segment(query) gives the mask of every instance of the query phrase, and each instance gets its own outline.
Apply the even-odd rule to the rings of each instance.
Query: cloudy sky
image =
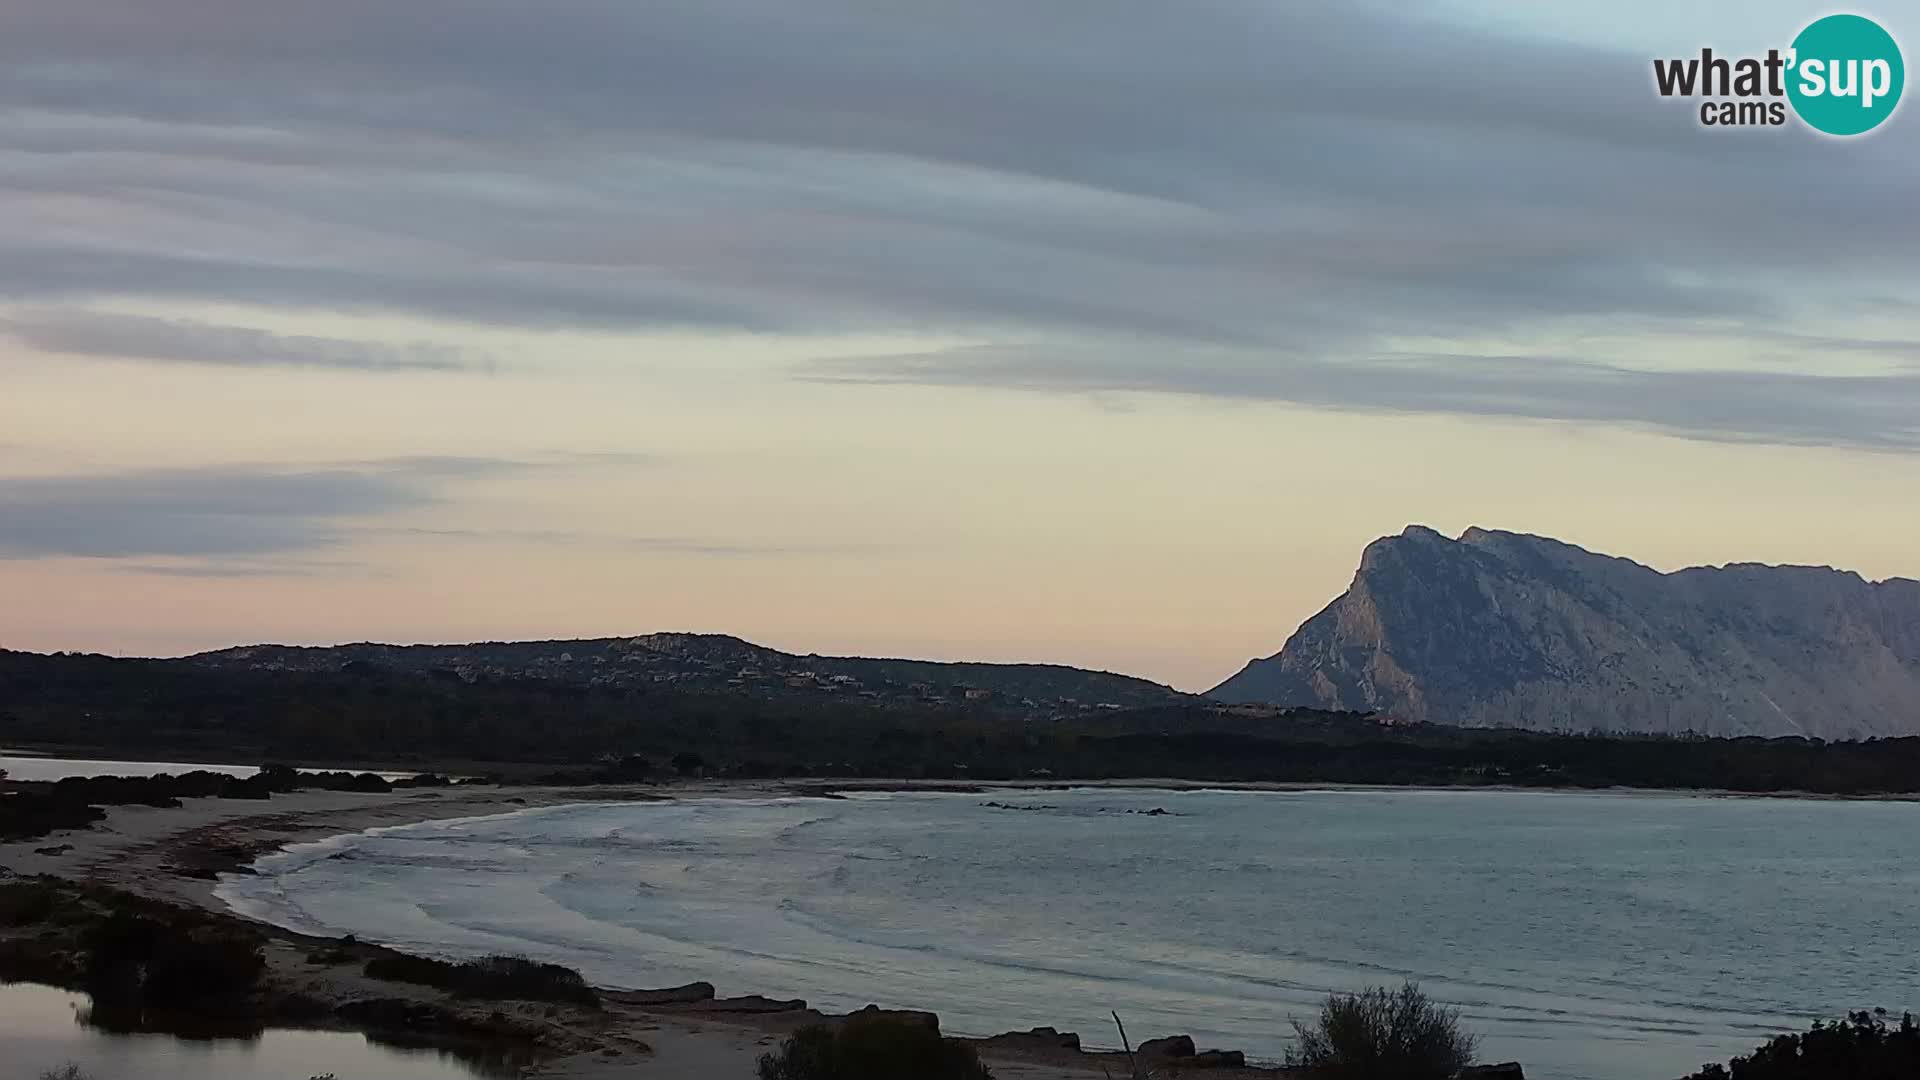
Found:
[[[1263,653],[1345,586],[1365,542],[1413,522],[1542,532],[1662,567],[1761,559],[1920,577],[1920,137],[1911,104],[1870,137],[1837,141],[1798,130],[1703,131],[1689,106],[1653,96],[1650,58],[1783,47],[1821,8],[1781,2],[1544,5],[1522,0],[1343,3],[1133,0],[517,0],[0,0],[0,646],[168,654],[249,641],[449,640],[713,629],[795,650],[1070,661],[1202,688]]]

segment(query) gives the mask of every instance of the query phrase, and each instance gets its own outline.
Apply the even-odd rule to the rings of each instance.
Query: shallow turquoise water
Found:
[[[1497,792],[1192,792],[1086,791],[583,805],[391,829],[296,848],[221,886],[235,907],[302,930],[350,933],[437,953],[519,952],[576,966],[602,985],[655,986],[708,978],[725,993],[760,992],[842,1009],[871,1002],[936,1009],[950,1030],[978,1034],[1051,1023],[1109,1043],[1108,1010],[1119,1010],[1136,1038],[1179,1032],[1269,1058],[1284,1052],[1290,1017],[1307,1017],[1324,991],[1413,978],[1465,1011],[1490,1060],[1520,1059],[1535,1078],[1581,1080],[1672,1077],[1754,1046],[1769,1034],[1853,1008],[1920,1006],[1920,804]]]

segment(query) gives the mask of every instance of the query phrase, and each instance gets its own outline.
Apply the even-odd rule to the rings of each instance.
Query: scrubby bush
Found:
[[[105,810],[83,803],[70,802],[46,795],[10,792],[0,795],[0,842],[43,837],[55,831],[70,829],[84,829],[105,818]]]
[[[116,1004],[150,1003],[164,1005],[249,993],[256,987],[265,966],[259,937],[249,932],[214,926],[167,922],[126,912],[115,912],[87,931],[83,939],[86,989],[97,999]]]
[[[367,772],[355,773],[346,784],[346,790],[361,793],[385,793],[392,790],[392,785],[388,780],[378,774]]]
[[[237,800],[267,800],[271,798],[274,790],[270,781],[259,775],[246,778],[229,778],[217,794],[219,798]]]
[[[1885,1010],[1853,1012],[1845,1022],[1816,1022],[1808,1033],[1778,1035],[1749,1055],[1734,1058],[1728,1065],[1710,1064],[1686,1080],[1905,1080],[1920,1075],[1920,1027],[1911,1015],[1903,1015],[1897,1026],[1890,1023]]]
[[[966,1043],[942,1037],[936,1027],[907,1023],[877,1022],[844,1025],[837,1029],[822,1025],[807,1026],[793,1033],[777,1051],[759,1058],[758,1080],[990,1080],[991,1072],[979,1063],[975,1050]]]
[[[45,881],[22,880],[0,883],[0,927],[15,927],[32,925],[45,921],[55,913],[58,905],[58,891]]]
[[[598,1005],[598,995],[578,972],[560,965],[540,963],[519,957],[497,955],[459,963],[386,951],[368,961],[364,972],[371,978],[433,986],[464,997],[550,1001]]]
[[[391,786],[395,788],[441,788],[450,786],[454,783],[450,778],[431,772],[423,772],[410,777],[401,778],[392,782]]]
[[[1434,1002],[1410,981],[1396,991],[1376,986],[1354,994],[1330,994],[1314,1023],[1295,1022],[1296,1046],[1288,1053],[1287,1064],[1324,1080],[1448,1080],[1473,1062],[1477,1038],[1461,1028],[1459,1012]]]
[[[40,1075],[39,1080],[92,1080],[91,1074],[84,1071],[76,1064],[70,1062],[61,1066],[43,1071]]]

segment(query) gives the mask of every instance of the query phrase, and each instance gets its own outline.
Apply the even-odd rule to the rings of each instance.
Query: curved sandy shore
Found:
[[[462,787],[369,794],[313,791],[276,795],[269,801],[190,799],[180,808],[115,807],[92,829],[66,832],[37,840],[0,845],[0,867],[22,875],[44,874],[117,888],[144,896],[232,915],[214,893],[216,871],[234,868],[284,845],[380,827],[581,802],[697,797],[749,798],[818,793],[819,786],[770,782],[688,782],[670,786],[540,787]],[[819,1017],[811,1011],[742,1014],[720,1003],[654,1007],[613,999],[602,1022],[564,1032],[584,1053],[548,1061],[530,1075],[557,1080],[627,1080],[751,1080],[758,1056],[776,1046],[785,1032]],[[1032,1045],[1001,1045],[982,1045],[982,1058],[1002,1080],[1094,1080],[1108,1075],[1100,1055]],[[268,950],[269,964],[287,980],[334,999],[368,992],[365,979],[350,969],[314,972],[297,937],[275,929]],[[1273,1070],[1210,1069],[1194,1074],[1221,1078],[1277,1075]],[[410,991],[379,983],[383,996],[404,996]],[[66,847],[59,855],[39,854],[37,848]]]

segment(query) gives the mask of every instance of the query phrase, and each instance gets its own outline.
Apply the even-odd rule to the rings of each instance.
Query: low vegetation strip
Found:
[[[558,965],[539,963],[520,957],[496,955],[459,963],[387,951],[366,962],[365,973],[369,978],[431,986],[462,997],[562,1002],[597,1007],[599,996],[577,971]]]
[[[497,1007],[501,1002],[524,1001],[598,1009],[598,995],[575,970],[513,957],[489,957],[459,964],[414,957],[350,939],[314,939],[260,928],[239,918],[50,877],[0,880],[0,982],[27,981],[83,992],[91,996],[90,1022],[109,1029],[251,1036],[266,1026],[340,1023],[369,1032],[403,1032],[412,1038],[479,1039],[520,1046],[544,1045],[555,1033],[509,1016]],[[429,993],[392,991],[390,997],[367,997],[365,987],[328,992],[305,972],[289,973],[270,962],[271,945],[290,941],[307,946],[307,964],[364,964],[364,973],[378,980],[429,987]]]
[[[1738,1056],[1726,1065],[1711,1064],[1684,1080],[1906,1080],[1920,1076],[1920,1025],[1908,1014],[1894,1024],[1886,1010],[1854,1012],[1843,1022],[1816,1022],[1808,1032],[1776,1036],[1749,1055]]]
[[[451,782],[432,773],[391,781],[370,772],[300,772],[287,765],[269,764],[254,776],[242,778],[203,770],[178,775],[69,777],[58,781],[4,785],[9,790],[0,791],[0,842],[34,839],[62,830],[87,828],[105,818],[104,806],[179,807],[186,798],[269,800],[274,794],[310,790],[380,793],[399,787],[437,787]]]
[[[1012,713],[967,698],[911,708],[813,693],[759,697],[681,690],[668,685],[597,686],[526,677],[449,678],[376,668],[333,671],[214,670],[188,664],[0,652],[0,742],[129,756],[247,753],[274,760],[460,763],[461,773],[496,771],[500,779],[559,783],[628,782],[682,775],[752,778],[871,778],[966,781],[1170,778],[1205,781],[1552,787],[1628,787],[1865,795],[1920,794],[1920,737],[1848,741],[1543,732],[1394,723],[1373,715],[1221,704],[1189,699],[1127,707],[1080,707]],[[31,830],[85,824],[89,807],[142,799],[102,784],[81,792],[13,784],[14,794],[54,798],[0,811],[0,833],[44,835]],[[192,794],[263,798],[275,791],[274,780],[207,777]],[[303,780],[378,791],[375,775]]]
[[[991,1080],[993,1074],[981,1064],[972,1045],[942,1036],[938,1026],[893,1019],[858,1021],[858,1013],[838,1026],[814,1025],[801,1028],[785,1040],[778,1049],[759,1058],[757,1073],[759,1080],[893,1080],[910,1076],[916,1080]]]

